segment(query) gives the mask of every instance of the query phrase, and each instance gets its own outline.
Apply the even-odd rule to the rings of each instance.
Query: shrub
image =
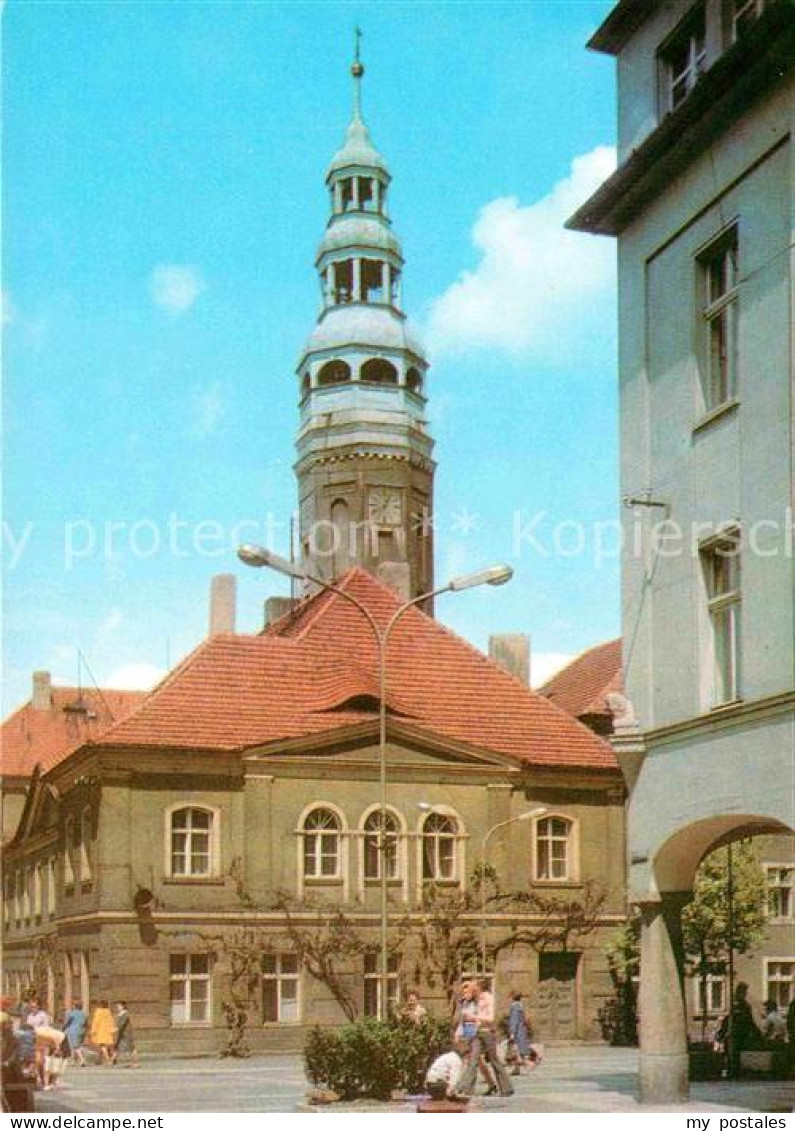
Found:
[[[363,1097],[387,1099],[395,1089],[416,1093],[422,1088],[426,1071],[431,1061],[450,1044],[450,1023],[427,1019],[418,1025],[403,1019],[384,1021],[367,1018],[338,1029],[324,1029],[317,1027],[310,1031],[304,1052],[307,1075],[314,1085],[328,1088],[347,1100]]]

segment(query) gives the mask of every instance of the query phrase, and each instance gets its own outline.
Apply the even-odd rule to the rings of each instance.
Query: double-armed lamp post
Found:
[[[500,585],[510,580],[513,574],[512,567],[503,564],[493,566],[474,573],[457,577],[400,605],[382,628],[365,604],[347,590],[309,574],[297,564],[289,561],[260,546],[245,543],[238,550],[238,557],[247,565],[257,568],[266,567],[286,576],[314,585],[337,594],[355,606],[367,620],[377,645],[379,660],[379,774],[380,796],[379,865],[380,895],[380,993],[379,1014],[386,1018],[388,1011],[388,975],[389,957],[388,934],[389,916],[388,897],[387,778],[387,646],[393,628],[409,609],[445,592],[456,592],[485,584]]]

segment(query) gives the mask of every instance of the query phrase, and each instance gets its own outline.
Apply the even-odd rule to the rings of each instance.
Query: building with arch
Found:
[[[795,21],[789,0],[676,0],[672,3],[620,0],[589,44],[617,58],[619,169],[569,221],[573,228],[618,237],[622,495],[626,498],[622,596],[626,702],[617,717],[614,745],[629,787],[629,895],[642,912],[640,1088],[643,1099],[660,1104],[685,1097],[689,1078],[678,922],[699,862],[713,847],[743,836],[793,831],[795,824],[795,567],[792,532],[795,480],[792,233],[795,214],[794,106]],[[788,954],[780,956],[784,1002],[795,993],[795,938]]]

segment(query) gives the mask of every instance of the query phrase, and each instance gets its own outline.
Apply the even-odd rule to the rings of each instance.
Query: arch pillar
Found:
[[[682,941],[681,910],[692,897],[692,892],[662,893],[658,901],[641,903],[641,977],[639,998],[640,1038],[639,1072],[640,1100],[643,1104],[687,1103],[689,1095],[688,1057],[686,1011],[683,985],[684,955]]]

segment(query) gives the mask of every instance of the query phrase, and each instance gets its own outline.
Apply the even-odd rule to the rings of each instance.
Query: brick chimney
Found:
[[[209,637],[220,634],[234,634],[236,625],[236,577],[231,574],[219,574],[212,577],[211,582],[210,608],[209,615]]]
[[[34,709],[44,711],[49,711],[52,704],[52,694],[51,673],[48,671],[34,671],[32,675],[32,688],[31,703]]]
[[[497,634],[489,637],[489,657],[502,668],[528,686],[530,682],[530,637],[525,634]]]

